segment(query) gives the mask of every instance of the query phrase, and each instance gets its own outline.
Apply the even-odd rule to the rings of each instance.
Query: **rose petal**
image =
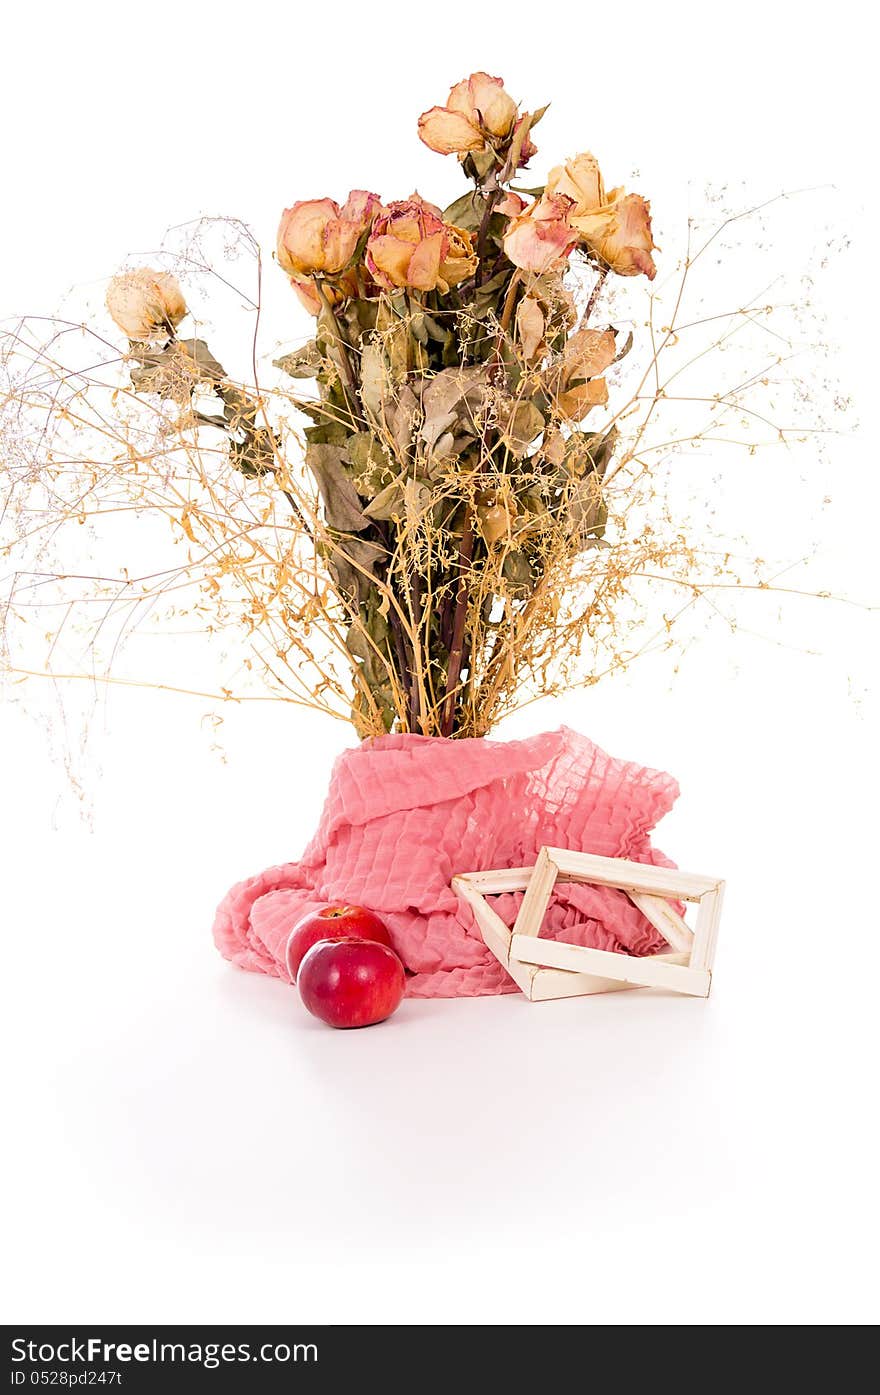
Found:
[[[480,131],[462,114],[449,111],[441,107],[434,107],[421,115],[418,124],[418,133],[421,140],[430,148],[439,153],[448,154],[482,150],[486,142]]]

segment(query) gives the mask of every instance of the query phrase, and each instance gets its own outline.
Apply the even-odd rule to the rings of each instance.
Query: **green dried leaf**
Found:
[[[347,444],[348,457],[351,463],[353,483],[361,496],[372,499],[392,480],[394,474],[382,444],[372,432],[364,431],[350,437]]]
[[[306,463],[316,481],[323,503],[326,522],[332,528],[347,533],[364,531],[369,525],[369,520],[362,511],[358,494],[344,467],[345,453],[342,447],[329,444],[310,444],[305,452]]]
[[[465,230],[473,232],[479,230],[485,210],[485,201],[475,191],[471,191],[457,199],[442,212],[444,221]]]
[[[581,537],[585,546],[603,536],[607,519],[607,508],[604,502],[600,480],[594,471],[581,478],[572,482],[567,492],[566,503],[566,519],[568,527],[573,535]]]
[[[384,520],[390,520],[395,514],[399,516],[402,512],[404,495],[401,480],[395,480],[380,490],[373,500],[363,508],[364,514],[369,518]]]
[[[350,438],[350,429],[338,422],[331,421],[323,424],[305,428],[303,433],[309,445],[344,445]]]
[[[592,471],[602,479],[612,458],[618,437],[617,427],[612,427],[604,433],[587,434],[576,432],[570,437],[566,447],[564,465],[569,474],[580,476]]]
[[[533,401],[524,400],[515,405],[508,419],[502,435],[502,441],[514,456],[519,457],[523,455],[532,441],[545,429],[545,419]]]
[[[275,470],[277,441],[265,428],[246,433],[242,440],[230,436],[229,453],[229,462],[247,478],[257,478]]]
[[[225,370],[210,351],[206,342],[200,339],[177,340],[180,348],[184,349],[191,357],[199,370],[198,375],[201,380],[210,380],[216,382],[223,380],[227,377]]]
[[[537,581],[537,577],[524,552],[519,549],[510,549],[506,554],[502,567],[502,574],[507,582],[512,595],[519,598],[523,598],[531,594]]]
[[[353,536],[339,535],[333,539],[333,547],[321,543],[319,550],[341,592],[357,604],[369,598],[378,564],[388,554],[380,544]]]
[[[205,341],[198,339],[186,340],[173,340],[160,349],[137,343],[131,345],[130,356],[140,365],[130,369],[130,379],[135,390],[144,394],[154,394],[163,399],[176,401],[182,405],[189,401],[196,386],[202,383],[216,384],[226,379],[225,371],[211,353]]]
[[[388,372],[384,354],[379,343],[370,343],[365,346],[362,352],[360,369],[361,383],[360,396],[365,408],[375,420],[382,421],[383,409],[388,391]]]
[[[315,340],[311,340],[299,349],[274,360],[272,364],[294,379],[304,379],[317,377],[325,366],[325,359],[319,350]]]

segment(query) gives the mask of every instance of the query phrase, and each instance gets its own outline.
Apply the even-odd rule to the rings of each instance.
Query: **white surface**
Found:
[[[222,764],[194,702],[119,691],[98,724],[93,834],[80,826],[38,726],[17,706],[2,715],[3,1011],[7,1136],[3,1151],[5,1320],[296,1321],[858,1322],[875,1319],[877,1014],[876,725],[863,699],[876,632],[865,613],[834,605],[748,612],[758,638],[715,631],[691,651],[677,679],[662,656],[587,694],[524,712],[500,734],[513,736],[567,721],[615,752],[674,770],[685,793],[657,838],[687,869],[725,875],[729,885],[710,1002],[639,991],[535,1006],[516,999],[406,1004],[390,1023],[361,1033],[333,1033],[307,1016],[288,987],[234,971],[217,957],[208,935],[213,906],[233,880],[298,852],[313,827],[343,728],[286,710],[224,709]],[[33,132],[6,153],[5,187],[22,191],[17,215],[3,224],[2,303],[11,310],[51,304],[72,278],[99,278],[137,246],[154,246],[166,224],[227,207],[270,226],[282,201],[359,182],[385,187],[403,168],[454,182],[437,157],[325,114],[322,152],[318,100],[326,85],[293,20],[285,39],[275,6],[215,7],[210,20],[160,2],[138,20],[99,4],[83,51],[82,14],[61,6],[17,11],[11,22],[21,57],[4,79],[7,103],[26,101]],[[362,17],[351,45],[336,15],[329,44],[335,90],[365,94],[366,116],[392,106],[404,123],[480,62],[535,102],[552,97],[559,111],[554,140],[576,120],[609,165],[690,166],[695,177],[750,177],[765,187],[838,179],[857,193],[870,47],[853,33],[854,6],[799,8],[742,5],[721,39],[700,5],[630,8],[626,25],[569,34],[557,21],[533,44],[523,6],[478,18],[472,46],[441,16],[426,51],[404,60],[402,7],[384,6],[365,57]],[[854,596],[876,596],[870,462],[877,432],[836,452],[838,506],[819,574]],[[872,308],[857,298],[839,305],[848,387],[869,385]],[[181,149],[185,116],[203,77],[220,140],[204,138],[195,162]],[[124,93],[141,100],[147,88],[149,113],[117,120]],[[379,87],[382,41],[396,57],[388,90]],[[169,56],[178,45],[179,86],[169,98]],[[78,217],[85,180],[97,207]]]
[[[225,767],[198,745],[180,711],[151,710],[152,741],[139,745],[139,723],[122,703],[108,745],[96,833],[49,834],[40,815],[47,789],[39,743],[18,727],[19,798],[6,804],[4,1024],[12,1083],[4,1157],[7,1251],[5,1314],[10,1320],[465,1320],[854,1322],[871,1319],[876,1214],[876,904],[870,888],[876,830],[863,762],[868,732],[833,683],[807,687],[770,666],[761,677],[701,685],[697,697],[738,716],[721,746],[700,734],[694,684],[683,678],[671,691],[613,684],[578,723],[620,754],[663,756],[686,792],[658,839],[688,867],[722,872],[730,879],[712,998],[706,1002],[640,991],[534,1006],[518,998],[406,1004],[388,1024],[358,1033],[334,1033],[306,1015],[290,988],[233,970],[215,955],[208,933],[212,906],[232,880],[297,849],[315,820],[330,754],[325,725],[315,722],[308,766],[284,753],[283,713],[261,738],[244,717]]]

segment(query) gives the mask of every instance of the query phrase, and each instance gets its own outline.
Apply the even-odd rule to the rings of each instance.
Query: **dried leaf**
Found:
[[[395,451],[399,460],[404,463],[408,460],[415,427],[421,416],[421,409],[419,401],[411,387],[405,386],[401,393],[390,422]]]
[[[563,354],[566,387],[579,379],[588,379],[600,376],[614,361],[616,353],[616,338],[612,329],[603,331],[584,329],[573,334],[566,344]]]
[[[225,371],[202,340],[173,341],[158,350],[146,345],[133,345],[132,356],[140,366],[130,369],[130,379],[137,392],[151,394],[183,404],[189,401],[196,386],[203,382],[216,383],[225,379]]]
[[[512,454],[518,457],[524,454],[529,445],[543,430],[545,426],[544,416],[532,401],[524,400],[515,404],[503,428],[502,440]]]
[[[362,510],[359,496],[355,487],[344,468],[345,453],[343,447],[326,444],[309,444],[305,456],[306,462],[317,483],[323,503],[326,522],[331,528],[346,532],[360,532],[369,526],[369,520]]]
[[[473,413],[483,405],[489,380],[487,371],[480,367],[456,367],[443,370],[428,381],[422,390],[422,407],[424,422],[419,434],[428,446],[433,446],[446,432],[460,424],[468,427],[473,424]]]
[[[367,517],[383,520],[389,520],[396,514],[401,515],[404,496],[402,482],[396,479],[380,490],[373,500],[364,507],[364,513]]]
[[[556,399],[555,404],[561,416],[568,421],[574,422],[582,420],[594,406],[607,404],[608,398],[608,390],[605,378],[593,378],[562,393]]]
[[[272,364],[294,379],[304,379],[316,377],[325,366],[326,361],[320,352],[315,340],[311,340],[299,349],[274,360]]]
[[[390,397],[386,362],[381,346],[376,343],[369,343],[362,349],[360,369],[361,388],[360,393],[363,405],[372,418],[380,423],[384,421],[384,410],[386,402]]]
[[[443,211],[443,221],[468,231],[474,232],[479,229],[485,210],[485,201],[475,192],[469,192],[457,199]]]
[[[574,433],[569,439],[564,456],[565,465],[569,473],[575,476],[580,476],[592,470],[601,479],[604,475],[611,460],[618,436],[616,426],[603,433],[587,435],[579,432]]]
[[[533,591],[537,579],[524,552],[518,549],[510,549],[506,553],[502,567],[502,574],[506,581],[512,594],[519,597],[525,597]]]
[[[372,500],[381,489],[391,482],[393,475],[388,458],[381,442],[374,433],[365,430],[349,437],[347,443],[347,452],[352,468],[352,479],[359,494]]]
[[[375,576],[377,564],[388,554],[380,544],[352,536],[336,537],[333,547],[323,546],[322,551],[329,569],[341,591],[350,598],[360,602],[369,596],[371,588],[371,578]]]
[[[521,344],[526,363],[531,363],[538,358],[543,347],[545,327],[545,317],[539,301],[531,295],[526,295],[521,301],[518,308],[516,318],[517,335]]]
[[[583,535],[585,540],[595,540],[603,536],[607,517],[607,509],[604,503],[600,480],[595,472],[591,472],[581,479],[572,482],[567,494],[566,507],[566,516],[568,527],[572,534]]]
[[[567,451],[567,440],[557,428],[545,436],[542,452],[542,458],[557,469],[566,457]]]

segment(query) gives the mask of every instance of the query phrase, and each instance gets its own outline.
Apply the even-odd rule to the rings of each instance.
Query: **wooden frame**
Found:
[[[484,941],[529,1000],[536,1001],[642,987],[658,987],[694,996],[708,997],[724,888],[722,880],[655,866],[543,846],[533,867],[465,873],[453,877],[452,888],[472,909]],[[622,889],[671,946],[670,952],[641,957],[578,946],[540,938],[540,930],[553,889],[558,879]],[[485,898],[492,894],[525,891],[513,930],[509,929]],[[694,931],[669,903],[670,899],[696,903],[699,907]]]

